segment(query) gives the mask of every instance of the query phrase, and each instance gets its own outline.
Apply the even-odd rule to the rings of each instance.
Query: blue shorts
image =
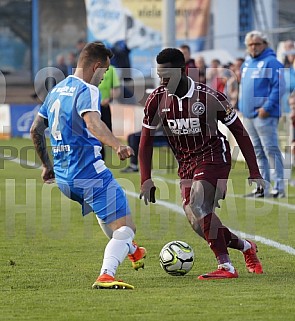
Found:
[[[88,214],[93,211],[97,216],[107,224],[125,216],[130,215],[130,210],[126,196],[122,188],[114,178],[110,170],[106,169],[94,179],[77,179],[70,183],[62,182],[57,182],[59,188],[64,195],[73,200],[79,202],[82,206],[82,212],[83,216]]]

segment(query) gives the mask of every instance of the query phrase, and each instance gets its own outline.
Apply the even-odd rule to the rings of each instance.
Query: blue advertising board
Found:
[[[10,105],[11,128],[11,136],[14,137],[19,137],[28,138],[30,135],[30,128],[36,115],[39,111],[40,105],[12,105],[14,104]]]

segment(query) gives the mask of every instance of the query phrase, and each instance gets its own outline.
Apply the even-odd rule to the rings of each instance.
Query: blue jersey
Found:
[[[241,84],[239,92],[239,104],[238,106],[241,113],[247,118],[253,118],[257,117],[259,108],[263,107],[264,110],[269,113],[269,116],[279,118],[281,115],[280,100],[285,91],[285,83],[283,75],[283,65],[277,60],[275,52],[270,48],[266,48],[261,54],[256,57],[251,57],[247,58],[241,67],[242,72],[241,77]]]
[[[45,101],[39,111],[39,115],[48,120],[53,157],[55,175],[57,182],[66,182],[70,184],[76,179],[91,179],[97,177],[97,174],[107,169],[101,156],[101,142],[96,139],[88,130],[82,116],[83,113],[89,111],[96,111],[100,113],[99,92],[97,87],[87,83],[75,76],[69,76],[56,85],[47,96]]]

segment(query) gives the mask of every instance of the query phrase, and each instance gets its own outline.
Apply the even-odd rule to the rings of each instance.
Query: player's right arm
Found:
[[[151,134],[151,130],[143,126],[142,129],[139,148],[139,161],[140,165],[141,185],[140,199],[143,198],[146,205],[150,202],[155,203],[155,192],[156,188],[151,178],[151,170],[153,150],[153,135]]]
[[[142,129],[139,147],[139,160],[140,166],[141,184],[140,199],[143,198],[146,205],[150,202],[155,203],[155,194],[156,188],[151,178],[152,157],[153,153],[153,147],[154,133],[156,129],[159,122],[158,116],[157,112],[159,103],[160,95],[158,95],[156,90],[149,96],[146,102],[144,112],[144,116]]]
[[[54,180],[54,175],[53,166],[48,153],[46,145],[45,130],[48,126],[48,121],[44,118],[37,114],[33,123],[30,130],[31,137],[35,147],[37,153],[42,163],[43,168],[41,176],[44,182],[47,183],[52,183]]]
[[[82,116],[85,122],[87,128],[91,134],[104,144],[112,147],[116,152],[120,159],[120,160],[124,160],[134,154],[133,150],[130,146],[122,145],[118,138],[116,138],[106,125],[101,119],[99,113],[95,111],[86,111]]]

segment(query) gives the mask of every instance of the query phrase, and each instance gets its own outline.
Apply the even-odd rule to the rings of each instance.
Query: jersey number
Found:
[[[61,131],[60,133],[59,126],[59,113],[61,105],[59,99],[57,99],[52,105],[49,112],[54,113],[54,118],[52,127],[51,132],[51,134],[55,140],[62,140]]]

